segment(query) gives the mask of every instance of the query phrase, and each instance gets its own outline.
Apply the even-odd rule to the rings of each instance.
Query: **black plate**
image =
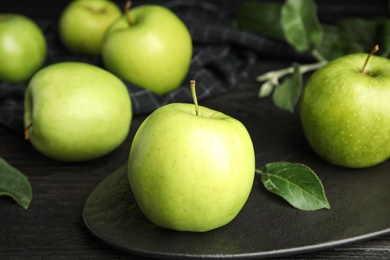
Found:
[[[84,220],[89,230],[97,237],[111,245],[131,253],[161,258],[261,258],[288,255],[330,248],[390,233],[390,160],[372,168],[357,170],[333,166],[318,158],[307,145],[297,119],[282,113],[269,113],[265,111],[260,119],[253,116],[242,115],[239,119],[246,125],[255,145],[257,169],[266,163],[274,161],[286,161],[304,163],[313,169],[322,181],[331,207],[330,211],[325,209],[311,212],[297,210],[282,199],[266,190],[262,185],[259,178],[256,178],[249,199],[240,214],[229,224],[218,229],[204,233],[178,232],[160,228],[150,223],[138,209],[129,187],[125,165],[112,173],[95,188],[86,201],[83,212]]]

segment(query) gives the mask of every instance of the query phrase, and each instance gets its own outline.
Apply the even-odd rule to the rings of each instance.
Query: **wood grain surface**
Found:
[[[141,256],[131,255],[115,249],[96,239],[87,229],[82,218],[82,211],[85,200],[94,187],[109,174],[126,162],[134,133],[146,115],[133,118],[131,131],[125,142],[116,150],[103,158],[83,163],[67,163],[59,162],[46,158],[35,150],[30,143],[26,142],[21,134],[11,132],[0,136],[0,155],[12,165],[27,175],[32,185],[33,191],[33,199],[29,209],[25,210],[18,206],[9,197],[0,197],[0,259],[9,260],[29,259],[33,260],[48,259],[141,259]],[[232,109],[238,109],[242,106],[250,106],[255,114],[258,102],[269,102],[257,98],[259,85],[255,80],[255,76],[273,69],[283,68],[289,64],[284,61],[266,60],[260,60],[258,64],[253,70],[248,78],[240,82],[234,91],[213,99],[202,101],[201,104],[229,113]],[[278,259],[344,259],[348,260],[365,259],[390,259],[390,235],[347,245],[334,249],[291,256]],[[356,15],[367,17],[387,13],[387,1],[362,1],[358,3],[354,1],[318,1],[321,11],[321,18],[327,21],[333,21],[347,14]],[[55,17],[67,1],[24,1],[2,0],[0,4],[0,12],[13,11],[19,11],[37,17]],[[229,8],[235,5],[239,1],[213,1]]]
[[[82,211],[85,200],[94,187],[109,174],[126,162],[133,135],[145,116],[134,118],[129,136],[125,142],[114,152],[100,159],[82,163],[62,163],[47,158],[38,153],[20,134],[12,133],[0,136],[0,155],[12,165],[27,175],[33,187],[33,199],[29,209],[25,210],[18,206],[9,197],[0,197],[0,259],[14,260],[21,259],[139,259],[140,256],[127,254],[111,247],[100,241],[90,234],[85,225],[82,218]],[[260,102],[269,102],[257,99],[258,84],[254,79],[254,75],[273,69],[285,67],[287,63],[279,61],[262,61],[253,70],[250,77],[239,84],[235,90],[217,98],[202,101],[201,104],[226,112],[239,109],[243,105],[249,107],[254,113]],[[390,233],[389,235],[361,242],[349,244],[335,249],[285,257],[281,259],[390,259]]]

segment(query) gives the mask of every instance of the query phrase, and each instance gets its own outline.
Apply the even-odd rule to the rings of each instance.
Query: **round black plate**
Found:
[[[357,170],[333,166],[317,157],[308,146],[301,131],[298,120],[292,119],[291,115],[283,116],[273,113],[264,113],[261,119],[244,116],[238,119],[245,124],[252,137],[256,152],[257,169],[268,162],[283,161],[304,163],[315,171],[323,183],[331,208],[309,212],[295,209],[281,198],[265,190],[259,178],[255,179],[251,194],[246,204],[240,213],[232,222],[221,228],[203,233],[180,232],[159,228],[147,220],[137,206],[129,187],[125,165],[106,177],[92,192],[86,201],[83,211],[84,220],[89,230],[97,237],[111,245],[131,253],[160,258],[195,258],[199,259],[210,258],[263,258],[294,254],[330,248],[390,233],[390,160],[372,168]]]
[[[357,174],[355,181],[345,180],[338,190],[328,188],[328,198],[332,206],[331,210],[322,210],[311,212],[300,211],[293,208],[264,190],[258,179],[255,183],[250,198],[242,211],[232,222],[221,228],[204,233],[178,232],[160,228],[149,222],[138,208],[130,190],[125,165],[110,175],[98,185],[90,195],[86,202],[83,213],[85,222],[89,230],[96,236],[109,244],[129,252],[147,256],[165,258],[236,258],[266,257],[286,255],[324,249],[385,234],[390,232],[389,176],[381,180],[378,174],[369,177],[364,174]],[[367,185],[360,185],[356,179],[361,178]],[[379,185],[372,186],[372,179],[376,179]],[[331,180],[326,180],[329,187]]]

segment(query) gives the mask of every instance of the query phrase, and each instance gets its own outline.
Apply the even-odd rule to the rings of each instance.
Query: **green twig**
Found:
[[[255,173],[260,174],[260,175],[263,174],[263,171],[256,169],[255,168]]]
[[[316,60],[320,62],[327,62],[327,60],[319,53],[317,49],[313,49],[311,52],[311,53]]]
[[[257,77],[257,81],[271,81],[271,83],[275,86],[277,86],[279,82],[279,79],[285,76],[294,72],[294,68],[292,66],[290,67],[278,70],[268,72]],[[318,69],[323,66],[328,62],[325,59],[311,64],[300,65],[299,67],[301,74]]]

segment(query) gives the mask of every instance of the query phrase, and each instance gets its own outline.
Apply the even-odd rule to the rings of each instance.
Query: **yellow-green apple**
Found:
[[[102,49],[102,56],[105,67],[116,75],[125,80],[152,91],[157,94],[162,95],[169,93],[180,86],[189,69],[192,56],[192,41],[191,36],[186,26],[179,17],[170,10],[164,7],[156,5],[142,5],[125,12],[123,16],[111,25],[106,34]]]
[[[306,137],[312,148],[322,157],[333,164],[346,167],[359,168],[373,166],[382,162],[389,158],[390,154],[390,60],[382,57],[372,56],[364,69],[363,66],[368,54],[351,54],[334,60],[318,70],[309,78],[302,97],[300,110],[303,129]]]
[[[24,121],[26,132],[26,137],[38,151],[51,158],[64,161],[81,161],[94,159],[107,154],[117,148],[127,136],[132,118],[131,101],[128,91],[124,83],[111,73],[94,65],[78,62],[63,62],[45,67],[36,73],[30,81],[26,91],[24,104],[25,108]]]
[[[103,39],[107,29],[111,24],[121,16],[121,12],[118,6],[113,2],[106,0],[74,0],[67,5],[60,16],[58,24],[59,35],[62,42],[69,51],[75,54],[90,56],[95,56],[100,54]]]
[[[34,73],[42,66],[46,58],[47,47],[45,38],[42,31],[34,21],[28,17],[20,14],[0,14],[0,79],[12,83],[19,83],[29,80]]]
[[[128,177],[131,188],[138,205],[147,218],[158,226],[180,231],[202,232],[211,230],[225,225],[235,218],[245,203],[251,190],[254,178],[255,164],[254,148],[248,131],[241,122],[223,113],[201,106],[184,103],[172,103],[159,108],[149,115],[141,125],[136,133],[131,147],[128,164]]]

